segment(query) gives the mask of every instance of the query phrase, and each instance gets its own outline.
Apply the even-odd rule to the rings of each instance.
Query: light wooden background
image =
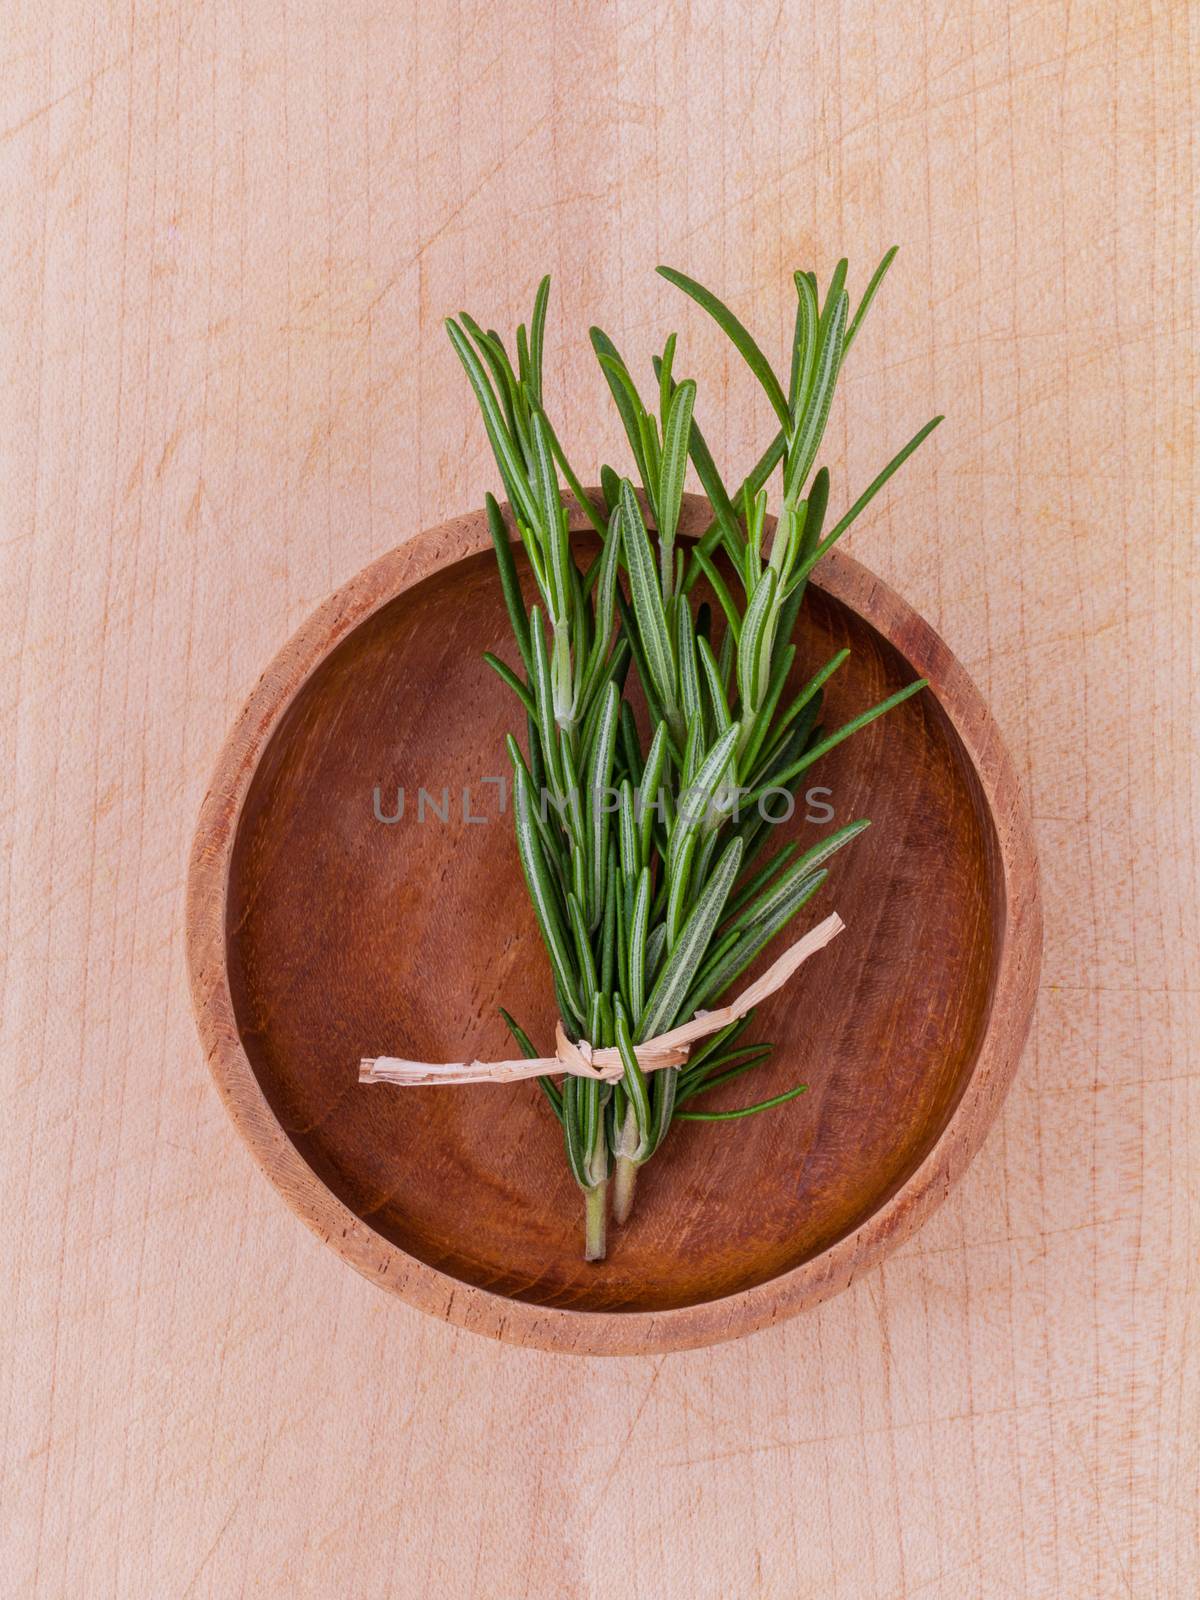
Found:
[[[385,0],[8,0],[1,26],[3,714],[3,1492],[4,1594],[83,1597],[288,1596],[728,1600],[732,1597],[1189,1597],[1197,1592],[1196,1126],[1195,121],[1199,13],[1183,0],[628,4],[522,7]],[[203,1069],[182,976],[181,913],[186,848],[218,743],[264,663],[330,588],[419,527],[478,504],[494,476],[439,318],[463,305],[507,329],[554,272],[549,387],[580,462],[614,437],[584,333],[598,319],[639,359],[678,325],[682,369],[703,379],[702,424],[732,473],[772,424],[707,327],[651,271],[663,259],[714,283],[781,354],[794,265],[828,271],[844,249],[858,283],[893,240],[903,255],[851,362],[827,450],[840,499],[935,409],[950,419],[851,544],[941,629],[988,695],[1027,781],[1045,876],[1048,945],[1035,1036],[1001,1122],[963,1185],[918,1239],[822,1311],[731,1346],[677,1357],[586,1362],[505,1348],[423,1318],[357,1278],[286,1210],[236,1138]]]

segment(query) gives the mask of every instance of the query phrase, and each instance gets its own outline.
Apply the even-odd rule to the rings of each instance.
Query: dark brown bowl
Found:
[[[407,1089],[357,1083],[359,1057],[387,1053],[432,1060],[511,1054],[498,1006],[514,1012],[541,1048],[552,1050],[554,1012],[549,977],[494,778],[506,773],[503,733],[520,726],[512,697],[480,660],[487,647],[511,656],[506,618],[481,513],[426,531],[366,569],[320,608],[266,670],[228,740],[200,818],[189,879],[188,948],[194,1000],[208,1061],[235,1122],[286,1201],[349,1262],[394,1293],[456,1323],[523,1344],[590,1353],[654,1352],[715,1342],[781,1319],[836,1292],[916,1229],[977,1151],[1015,1070],[1033,1009],[1042,940],[1035,860],[1015,773],[980,697],[943,642],[890,588],[838,551],[824,561],[806,604],[798,677],[848,643],[854,652],[827,694],[830,727],[921,674],[932,687],[833,752],[812,772],[810,815],[870,816],[874,824],[837,862],[808,922],[837,908],[848,929],[759,1011],[752,1037],[778,1042],[770,1062],[713,1097],[715,1106],[739,1105],[804,1080],[809,1093],[768,1115],[726,1124],[679,1124],[640,1179],[635,1215],[598,1266],[581,1260],[581,1201],[538,1086]],[[779,835],[814,838],[833,824],[805,821],[803,806]],[[704,504],[689,497],[682,532],[699,528]],[[406,789],[403,819],[379,821],[395,811],[397,785]]]

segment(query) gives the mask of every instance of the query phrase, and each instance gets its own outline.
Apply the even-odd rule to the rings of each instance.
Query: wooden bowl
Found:
[[[290,1206],[350,1264],[406,1300],[460,1325],[523,1344],[595,1354],[655,1352],[710,1343],[780,1320],[837,1292],[918,1228],[974,1156],[1010,1082],[1031,1020],[1042,931],[1034,851],[1016,776],[982,700],[943,642],[890,588],[839,551],[823,562],[806,603],[797,673],[805,677],[843,643],[854,648],[827,695],[828,727],[923,674],[932,687],[833,752],[810,775],[822,791],[779,834],[811,837],[862,814],[875,823],[837,862],[805,926],[837,908],[848,929],[759,1011],[751,1037],[778,1042],[769,1063],[713,1096],[714,1106],[739,1105],[805,1080],[807,1095],[745,1122],[678,1125],[639,1181],[636,1211],[599,1266],[581,1260],[581,1198],[566,1168],[560,1133],[536,1085],[417,1089],[357,1083],[359,1057],[386,1053],[435,1060],[511,1053],[498,1006],[512,1010],[540,1048],[553,1049],[552,988],[496,783],[507,767],[502,734],[521,727],[512,697],[479,659],[486,647],[513,658],[482,513],[422,533],[369,567],[322,606],[268,667],[228,739],[201,814],[189,872],[188,953],[195,1009],[208,1062],[237,1127]],[[688,496],[682,534],[704,525],[704,503]]]

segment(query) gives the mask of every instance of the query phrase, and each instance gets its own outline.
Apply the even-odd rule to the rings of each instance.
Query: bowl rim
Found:
[[[464,1328],[524,1346],[587,1355],[655,1354],[712,1344],[771,1325],[832,1297],[915,1232],[949,1192],[980,1148],[1011,1083],[1029,1032],[1039,979],[1042,945],[1040,885],[1031,825],[1017,773],[990,713],[964,668],[928,623],[889,586],[839,548],[828,554],[810,581],[868,621],[925,678],[965,749],[994,826],[1005,899],[990,1006],[972,1070],[946,1126],[927,1155],[899,1188],[852,1230],[821,1252],[772,1279],[711,1301],[660,1311],[585,1310],[535,1305],[462,1281],[418,1259],[373,1230],[326,1187],[287,1136],[266,1099],[239,1036],[226,965],[226,909],[233,847],[245,800],[258,765],[282,717],[311,674],[356,627],[403,592],[434,574],[490,547],[485,512],[476,511],[422,531],[365,567],[318,607],[276,654],[253,688],[219,752],[198,820],[189,862],[186,910],[186,957],[194,1012],[207,1063],[235,1127],[286,1202],[317,1235],[362,1274],[418,1308]],[[695,536],[708,524],[707,504],[700,496],[685,495],[678,533]],[[591,525],[573,505],[568,526],[577,533]]]

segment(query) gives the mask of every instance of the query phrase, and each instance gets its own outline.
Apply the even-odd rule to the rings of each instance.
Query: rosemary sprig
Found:
[[[545,411],[542,367],[549,280],[539,286],[529,329],[517,328],[515,368],[501,338],[463,313],[447,329],[475,393],[538,600],[527,611],[504,517],[490,494],[486,511],[522,674],[490,653],[486,658],[526,716],[528,755],[510,735],[517,848],[551,969],[562,1023],[574,1038],[618,1050],[624,1074],[616,1085],[572,1076],[539,1080],[563,1131],[568,1163],[585,1196],[585,1255],[604,1255],[610,1175],[614,1218],[623,1223],[632,1208],[636,1171],[659,1149],[673,1121],[728,1121],[770,1110],[801,1095],[804,1084],[731,1111],[681,1108],[760,1065],[771,1046],[733,1047],[748,1017],[703,1042],[684,1067],[642,1072],[637,1046],[714,1003],[826,881],[829,859],[868,825],[865,819],[845,825],[799,856],[791,844],[749,873],[768,835],[766,797],[790,799],[802,775],[829,750],[924,687],[921,679],[828,732],[818,723],[824,686],[847,658],[839,651],[789,697],[805,585],[814,567],[941,418],[919,430],[826,534],[829,474],[815,467],[841,366],[895,253],[885,255],[852,317],[842,261],[821,302],[813,274],[795,273],[797,310],[786,385],[740,320],[708,289],[668,267],[658,270],[714,317],[754,373],[778,421],[778,432],[737,492],[730,494],[695,421],[696,383],[675,378],[676,335],[655,361],[653,410],[647,406],[611,338],[593,327],[592,343],[628,440],[638,484],[604,464],[600,505],[582,488]],[[676,534],[689,458],[711,507],[712,522],[685,559]],[[601,541],[582,571],[572,547],[561,475]],[[623,688],[632,664],[650,710],[653,733],[644,752]],[[707,578],[723,619],[718,640],[709,607],[691,599],[699,577]],[[775,530],[768,538],[769,482],[780,469]],[[523,1052],[536,1055],[520,1026],[503,1013]]]

